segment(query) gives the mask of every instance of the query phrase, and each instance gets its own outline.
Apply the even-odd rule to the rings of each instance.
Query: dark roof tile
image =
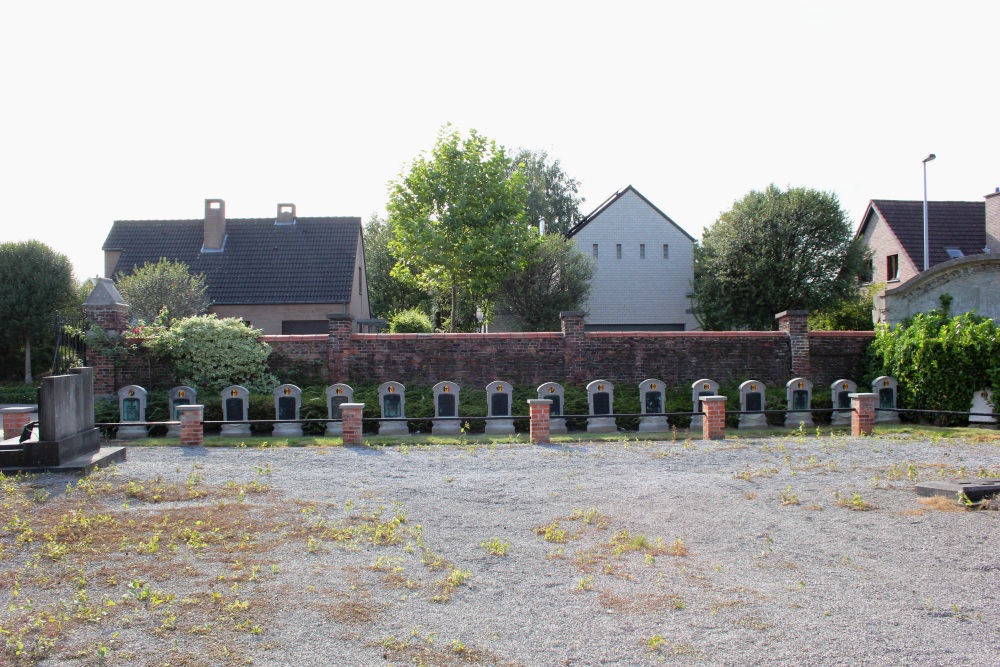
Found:
[[[928,229],[931,266],[950,260],[945,248],[958,247],[965,255],[980,254],[985,243],[985,208],[983,202],[929,201],[928,206]],[[872,200],[872,204],[894,233],[917,268],[923,269],[923,201],[884,200]]]

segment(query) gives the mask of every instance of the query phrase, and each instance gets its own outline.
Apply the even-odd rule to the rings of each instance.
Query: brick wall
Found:
[[[811,375],[808,379],[812,380],[816,387],[828,386],[836,380],[844,378],[859,381],[861,376],[861,362],[866,348],[875,339],[875,332],[871,331],[848,332],[840,331],[812,331],[808,335],[811,365]]]

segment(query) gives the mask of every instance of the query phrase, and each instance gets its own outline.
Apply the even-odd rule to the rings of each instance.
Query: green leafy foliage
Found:
[[[883,326],[878,328],[867,359],[867,382],[882,374],[896,378],[899,384],[897,404],[900,408],[952,411],[970,411],[973,392],[986,387],[1000,388],[1000,338],[996,325],[989,319],[970,312],[950,317],[946,307],[918,314],[893,328]],[[951,425],[965,422],[965,417],[941,415],[934,420],[940,425]]]
[[[821,310],[833,307],[856,290],[857,278],[867,267],[866,251],[860,239],[854,239],[850,223],[835,194],[804,188],[790,188],[784,192],[772,184],[763,192],[751,191],[706,231],[695,253],[694,312],[705,330],[743,329],[768,330],[776,328],[775,313],[791,309]]]
[[[367,270],[370,310],[373,317],[387,319],[394,313],[413,308],[429,309],[434,300],[431,293],[416,286],[412,280],[404,280],[392,275],[392,271],[398,260],[389,246],[393,237],[391,222],[373,214],[364,227],[364,251]]]
[[[428,315],[416,308],[413,308],[396,313],[389,319],[389,333],[431,333],[433,330],[433,325]]]
[[[884,287],[884,283],[875,283],[864,288],[860,291],[845,298],[826,309],[810,313],[808,317],[808,325],[810,330],[846,331],[868,331],[874,329],[873,308],[874,296]]]
[[[578,196],[579,182],[575,179],[568,176],[562,169],[558,159],[551,161],[545,150],[535,150],[521,149],[512,155],[511,169],[520,169],[525,175],[528,194],[525,205],[524,221],[536,229],[544,222],[545,233],[562,236],[582,218],[579,207],[585,201]]]
[[[168,327],[176,320],[205,313],[210,305],[206,292],[207,288],[203,274],[192,275],[186,264],[161,258],[157,264],[146,263],[140,268],[134,267],[131,274],[119,273],[116,277],[117,286],[129,308],[130,317],[140,322],[153,323],[165,309],[163,324]]]

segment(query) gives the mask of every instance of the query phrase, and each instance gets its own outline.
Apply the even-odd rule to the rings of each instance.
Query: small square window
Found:
[[[592,254],[594,259],[597,259],[599,255],[598,248],[598,244],[593,244],[592,249]]]
[[[950,259],[957,259],[965,256],[961,249],[954,247],[946,247],[945,250],[948,255]]]
[[[665,259],[669,259],[669,245],[667,244],[663,244],[663,258]]]
[[[887,256],[886,273],[886,279],[889,281],[898,279],[898,255]]]
[[[616,259],[621,259],[622,257],[622,248],[621,244],[616,244]]]
[[[645,259],[645,244],[639,244],[639,258],[641,259]]]

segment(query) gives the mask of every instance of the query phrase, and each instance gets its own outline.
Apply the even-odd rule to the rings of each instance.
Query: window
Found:
[[[663,244],[663,259],[669,259],[669,245],[667,244]]]
[[[890,281],[898,279],[898,255],[891,255],[887,257],[886,277],[887,281]]]
[[[645,244],[639,244],[639,258],[641,259],[645,259]]]
[[[599,255],[598,248],[598,244],[593,244],[592,249],[593,259],[597,259]]]
[[[622,257],[622,248],[621,244],[616,244],[616,259],[621,259]]]
[[[950,259],[957,259],[965,256],[961,249],[954,247],[946,247],[945,250],[948,255]]]

